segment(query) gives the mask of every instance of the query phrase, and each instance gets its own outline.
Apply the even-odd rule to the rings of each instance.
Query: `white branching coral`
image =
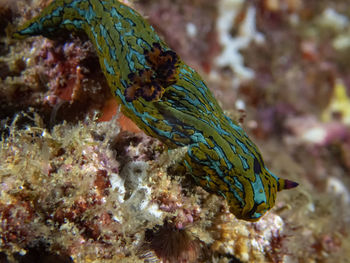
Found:
[[[217,23],[217,29],[219,33],[219,41],[222,46],[222,51],[216,60],[216,64],[220,67],[230,67],[237,76],[234,81],[234,84],[238,84],[243,80],[247,80],[254,77],[254,71],[244,65],[244,59],[240,51],[248,47],[251,42],[261,43],[264,42],[264,37],[261,33],[257,32],[256,25],[256,10],[252,5],[247,8],[244,20],[235,26],[235,21],[242,11],[245,0],[221,0],[218,6],[219,16]],[[232,31],[233,27],[237,27],[236,31],[237,35],[232,36]]]

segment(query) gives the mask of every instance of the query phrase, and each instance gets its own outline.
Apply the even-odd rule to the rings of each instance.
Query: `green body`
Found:
[[[274,205],[277,191],[293,187],[297,184],[287,180],[280,179],[268,171],[257,147],[248,137],[241,127],[227,117],[197,72],[185,64],[159,37],[145,19],[132,9],[115,0],[56,0],[37,17],[29,21],[13,35],[18,38],[36,35],[53,37],[63,30],[85,32],[95,47],[103,71],[113,94],[122,107],[124,113],[149,135],[158,138],[170,148],[188,145],[188,151],[183,164],[196,182],[207,190],[225,197],[232,211],[238,218],[255,221]]]

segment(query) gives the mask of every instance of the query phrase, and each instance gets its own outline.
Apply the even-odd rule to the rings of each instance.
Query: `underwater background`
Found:
[[[86,37],[61,32],[53,41],[42,36],[19,40],[10,37],[17,27],[40,13],[52,1],[42,0],[0,0],[0,262],[232,262],[315,263],[350,262],[350,8],[347,0],[218,0],[154,0],[120,1],[141,13],[153,26],[162,39],[188,64],[200,74],[227,115],[239,123],[259,148],[269,169],[279,176],[298,182],[298,187],[278,194],[274,207],[257,222],[248,222],[235,218],[224,199],[197,186],[190,177],[177,172],[174,168],[187,151],[183,148],[169,150],[160,141],[144,134],[134,123],[121,113],[111,93],[92,44]]]

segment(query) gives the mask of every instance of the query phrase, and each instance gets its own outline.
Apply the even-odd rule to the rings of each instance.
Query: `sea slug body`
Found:
[[[63,30],[68,31],[85,32],[95,47],[102,68],[112,92],[126,115],[130,118],[147,134],[157,138],[170,148],[189,146],[182,164],[199,185],[207,190],[222,196],[227,200],[231,212],[238,218],[251,221],[255,221],[272,208],[278,191],[295,187],[297,183],[277,177],[266,168],[262,157],[258,149],[239,125],[226,116],[197,72],[187,65],[163,42],[145,19],[133,9],[115,0],[56,0],[43,10],[41,14],[21,26],[13,36],[17,38],[38,35],[53,37]]]

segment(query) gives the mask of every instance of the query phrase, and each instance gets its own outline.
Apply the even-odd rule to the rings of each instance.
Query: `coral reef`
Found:
[[[297,181],[300,185],[296,190],[279,194],[275,208],[254,224],[236,219],[229,211],[224,199],[196,187],[191,178],[177,173],[175,167],[186,149],[169,150],[158,141],[143,134],[122,115],[113,101],[91,44],[83,38],[65,36],[55,41],[39,37],[17,42],[8,36],[18,24],[38,13],[47,4],[46,0],[27,1],[0,1],[0,262],[71,262],[340,262],[348,262],[350,255],[350,145],[349,106],[350,97],[349,32],[350,14],[346,0],[325,1],[275,0],[165,1],[141,0],[130,3],[146,16],[169,44],[183,59],[200,72],[228,114],[239,121],[258,144],[269,167],[279,176]]]

